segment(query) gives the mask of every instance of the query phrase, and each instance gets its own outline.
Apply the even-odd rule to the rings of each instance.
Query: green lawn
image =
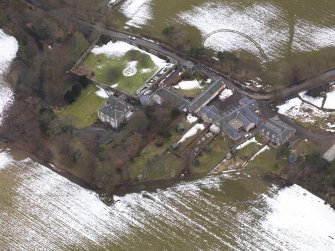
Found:
[[[96,95],[96,88],[94,85],[90,85],[83,90],[80,96],[76,101],[69,105],[61,111],[57,112],[59,116],[72,122],[73,126],[79,129],[84,128],[90,126],[96,122],[98,118],[96,110],[107,100]]]
[[[237,151],[236,157],[238,157],[244,160],[250,157],[252,157],[253,154],[262,147],[262,146],[254,142],[251,143],[247,145],[243,148],[238,150]]]
[[[170,146],[174,143],[178,141],[178,139],[185,133],[177,133],[176,128],[179,123],[183,123],[185,127],[185,132],[190,129],[192,125],[188,123],[184,117],[182,117],[174,121],[169,127],[169,132],[171,133],[171,137],[168,138],[160,137],[153,141],[144,148],[140,156],[135,159],[131,165],[133,178],[137,177],[140,174],[147,168],[154,159],[158,156],[162,156]],[[146,178],[152,179],[155,172],[146,171]],[[154,144],[159,141],[160,141],[164,144],[159,147]],[[172,167],[172,165],[169,166],[173,169],[178,169],[178,165],[175,163]],[[167,159],[173,158],[170,156],[168,157],[163,155],[162,159],[169,158]]]
[[[200,162],[200,166],[196,167],[192,165],[192,169],[191,169],[193,173],[205,173],[212,169],[221,160],[225,157],[229,150],[229,146],[232,144],[231,140],[226,137],[218,136],[216,136],[213,141],[209,144],[210,148],[210,152],[207,153],[203,151],[197,158]]]
[[[106,55],[102,54],[95,55],[91,53],[84,62],[83,65],[88,68],[94,71],[96,80],[105,84],[110,85],[118,84],[117,89],[126,92],[130,94],[134,94],[139,88],[143,86],[148,79],[158,70],[158,68],[151,59],[149,55],[141,53],[142,52],[134,50],[127,52],[124,56],[119,58],[115,57],[110,57]],[[132,76],[127,76],[127,77],[123,75],[123,70],[127,67],[127,63],[132,61],[137,61],[137,73]],[[143,69],[146,69],[146,72],[142,72]]]
[[[287,167],[289,164],[287,160],[285,159],[277,159],[277,155],[278,149],[276,149],[272,148],[272,149],[266,151],[257,156],[255,159],[249,162],[249,166],[257,168],[261,168],[265,170],[270,172],[279,174],[280,170],[284,167]]]

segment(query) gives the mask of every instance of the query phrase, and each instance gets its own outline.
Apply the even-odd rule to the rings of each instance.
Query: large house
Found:
[[[200,109],[206,105],[216,97],[225,87],[224,79],[220,78],[213,83],[209,85],[207,89],[203,90],[201,94],[199,95],[193,100],[189,104],[187,108],[188,111],[192,113],[196,113],[200,111]]]
[[[259,117],[255,113],[257,106],[257,102],[248,98],[244,97],[239,101],[239,105],[223,113],[217,109],[214,105],[204,106],[200,109],[199,114],[206,123],[212,123],[216,125],[231,138],[234,140],[237,140],[241,138],[240,130],[243,129],[248,132],[259,125],[261,121]]]
[[[131,117],[132,113],[132,106],[131,106],[125,101],[117,97],[113,96],[111,96],[106,103],[106,104],[99,108],[97,112],[98,112],[98,116],[99,118],[102,122],[110,124],[113,128],[118,128],[122,123],[126,121]]]
[[[207,89],[203,90],[201,94],[199,94],[196,98],[191,101],[187,100],[184,96],[175,91],[174,88],[168,87],[162,87],[158,89],[155,93],[155,95],[159,95],[161,97],[165,100],[170,102],[180,110],[183,111],[187,111],[191,113],[197,113],[200,109],[206,105],[216,97],[225,87],[224,79],[220,78],[213,83],[209,85]]]
[[[271,118],[263,123],[259,126],[259,133],[268,140],[275,146],[279,146],[284,144],[286,143],[295,135],[296,131],[294,128],[284,123],[277,118],[275,117],[276,118]]]

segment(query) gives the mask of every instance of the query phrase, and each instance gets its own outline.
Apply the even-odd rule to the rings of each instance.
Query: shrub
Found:
[[[198,47],[200,48],[194,47],[192,47],[190,51],[191,56],[197,59],[202,58],[200,57],[204,56],[205,52],[203,47]]]
[[[32,30],[39,39],[42,40],[46,39],[50,37],[50,32],[48,26],[44,23],[46,22],[41,21],[36,21],[32,27]]]
[[[186,71],[187,72],[183,72],[181,75],[181,78],[184,80],[193,80],[194,78],[192,74]]]
[[[181,113],[177,108],[173,107],[171,111],[171,118],[173,119],[179,116]]]
[[[81,84],[77,83],[72,86],[72,91],[74,96],[77,97],[80,95],[82,88]]]
[[[160,134],[162,137],[167,139],[171,137],[173,135],[169,132],[171,131],[163,130],[165,131],[160,131]]]
[[[158,140],[155,142],[155,146],[158,147],[162,147],[164,143],[163,142],[162,140]]]
[[[122,72],[121,68],[117,67],[111,67],[108,71],[107,76],[109,81],[113,83],[114,83],[122,76]]]
[[[175,31],[176,30],[175,27],[171,26],[164,28],[162,32],[164,36],[168,37],[172,35]]]
[[[66,92],[64,96],[64,100],[69,104],[75,101],[75,97],[76,98],[72,91],[73,90],[70,90]]]
[[[145,68],[149,67],[150,65],[151,60],[150,56],[146,54],[142,54],[140,57],[139,61],[142,67]]]
[[[83,88],[87,87],[89,83],[89,79],[85,76],[87,75],[83,75],[79,77],[78,81]]]

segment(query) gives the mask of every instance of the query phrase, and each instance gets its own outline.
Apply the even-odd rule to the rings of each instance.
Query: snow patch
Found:
[[[4,78],[7,71],[9,70],[11,63],[16,56],[16,54],[18,50],[18,43],[14,37],[6,35],[0,28],[0,85],[0,125],[2,124],[3,114],[4,112],[13,101],[14,99],[14,94],[12,90],[8,84],[6,82]]]
[[[182,81],[177,85],[173,87],[177,89],[188,90],[197,89],[201,89],[203,88],[200,84],[198,80],[194,79],[196,80],[184,81]]]
[[[266,145],[267,146],[265,146],[256,153],[250,160],[252,161],[253,160],[262,153],[268,150],[270,150],[270,147]]]
[[[321,108],[323,101],[324,98],[322,97],[317,97],[315,98],[311,96],[307,95],[307,91],[299,93],[299,95],[303,100],[308,102],[320,108]]]
[[[325,112],[315,107],[304,102],[300,99],[298,98],[294,98],[279,106],[277,106],[279,110],[278,111],[279,113],[287,116],[288,117],[301,120],[303,122],[311,123],[315,123],[318,117],[319,118],[326,118],[333,114],[333,113],[329,112]]]
[[[100,88],[98,88],[100,89],[95,92],[97,96],[101,97],[102,98],[108,98],[109,96],[104,89]]]
[[[137,71],[137,68],[136,67],[138,62],[136,61],[130,61],[132,62],[128,62],[125,69],[123,71],[123,75],[127,77],[133,76],[136,75]]]
[[[332,91],[327,93],[327,97],[326,101],[324,105],[324,108],[329,109],[335,109],[335,87]]]
[[[151,69],[147,68],[145,68],[141,70],[141,73],[147,73],[151,72]]]
[[[187,132],[186,132],[178,142],[178,143],[182,143],[183,142],[187,139],[197,134],[199,130],[200,130],[200,131],[205,129],[205,126],[202,124],[199,123],[195,125]]]
[[[233,91],[229,89],[224,89],[219,96],[219,98],[222,102],[223,101],[229,97],[233,95]]]
[[[187,117],[187,122],[191,124],[195,123],[198,119],[198,118],[190,114],[188,114]]]
[[[238,150],[242,149],[248,145],[252,143],[256,143],[256,144],[260,145],[262,144],[258,142],[255,138],[255,137],[252,138],[244,142],[235,148]]]
[[[99,46],[94,47],[92,51],[92,53],[96,55],[101,54],[108,55],[106,56],[119,58],[125,55],[128,51],[135,50],[139,51],[144,54],[149,55],[154,64],[160,69],[168,65],[169,65],[166,61],[152,54],[138,48],[138,47],[134,46],[122,41],[118,41],[114,43],[111,41],[106,44],[99,47]]]
[[[13,162],[13,160],[10,155],[6,152],[4,152],[0,151],[0,170],[5,168],[9,166],[8,165],[12,162]]]
[[[100,54],[104,54],[110,57],[121,57],[125,55],[128,51],[133,50],[137,50],[138,48],[127,43],[122,41],[118,41],[114,43],[111,41],[109,42],[99,47],[100,46],[95,46],[92,50],[91,52],[96,55]]]
[[[124,15],[128,17],[129,19],[126,24],[129,26],[133,26],[139,28],[140,28],[147,23],[147,21],[151,19],[152,17],[152,13],[150,3],[151,5],[151,0],[128,0],[122,5],[121,9]]]

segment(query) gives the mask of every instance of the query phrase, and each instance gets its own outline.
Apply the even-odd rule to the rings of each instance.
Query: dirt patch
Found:
[[[85,75],[87,78],[92,79],[94,80],[95,78],[95,71],[83,65],[79,65],[75,71],[78,75]]]

